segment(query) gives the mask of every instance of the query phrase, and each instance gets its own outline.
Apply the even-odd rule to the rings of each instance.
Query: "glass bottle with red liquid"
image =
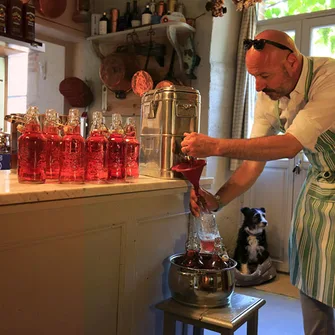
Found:
[[[61,183],[85,183],[85,140],[80,134],[80,125],[79,110],[75,109],[69,109],[68,121],[64,128],[64,135],[62,140],[61,149],[61,164],[60,177],[59,179]]]
[[[196,224],[193,216],[189,223],[189,227],[188,238],[185,245],[186,251],[185,255],[181,261],[180,265],[191,268],[199,268],[197,269],[203,268],[204,264],[202,258],[200,254],[200,242],[197,233],[196,228]]]
[[[46,151],[46,179],[52,181],[59,181],[60,165],[60,160],[61,142],[62,138],[59,133],[60,133],[59,128],[60,123],[59,122],[59,116],[57,112],[53,109],[48,109],[45,115],[45,119],[43,127],[43,133],[47,140]]]
[[[44,135],[42,134],[39,119],[39,111],[37,107],[30,107],[27,112],[24,118],[25,125],[22,128],[22,134],[18,140],[18,181],[21,183],[45,183],[46,177],[46,147],[47,141]]]
[[[108,173],[108,166],[107,147],[108,141],[105,135],[105,126],[103,122],[103,117],[102,112],[96,110],[93,114],[93,119],[90,134],[86,140],[86,175],[85,179],[87,182],[98,183],[104,183],[107,181]]]
[[[214,243],[214,251],[210,259],[205,265],[206,268],[209,269],[219,270],[224,269],[229,267],[228,263],[229,259],[229,257],[227,253],[223,243],[223,239],[220,237],[216,237]]]
[[[214,249],[214,244],[215,238],[220,237],[220,235],[216,221],[214,213],[206,212],[204,208],[200,213],[199,217],[196,218],[197,222],[197,230],[201,245],[201,253],[213,253]]]
[[[129,117],[126,124],[125,129],[125,162],[124,160],[125,168],[125,179],[128,183],[139,177],[139,142],[136,137],[136,127],[134,118]]]
[[[120,114],[116,113],[112,115],[112,121],[109,138],[108,139],[108,181],[111,182],[123,181],[125,177],[125,169],[124,165],[125,153],[125,139],[124,130],[122,124],[122,118]]]

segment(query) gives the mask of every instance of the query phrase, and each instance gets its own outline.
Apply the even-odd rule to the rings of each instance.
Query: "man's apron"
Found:
[[[307,176],[299,195],[292,219],[292,224],[289,245],[290,273],[291,283],[307,295],[327,305],[335,307],[335,133],[326,130],[318,139],[315,147],[316,153],[304,148],[304,153],[307,157],[311,165],[308,170]],[[308,102],[308,94],[313,76],[313,61],[309,58],[308,69],[309,67],[305,88],[305,101]]]

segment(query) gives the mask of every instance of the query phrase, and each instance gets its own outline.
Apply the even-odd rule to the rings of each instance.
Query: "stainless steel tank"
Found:
[[[147,176],[165,178],[183,178],[182,174],[171,171],[172,167],[182,161],[184,157],[181,151],[181,143],[184,132],[198,132],[201,107],[201,99],[199,91],[191,87],[181,86],[170,86],[147,92],[142,98],[141,103],[140,152],[140,173]]]

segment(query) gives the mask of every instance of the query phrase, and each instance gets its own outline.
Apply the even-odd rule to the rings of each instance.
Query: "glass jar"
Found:
[[[103,117],[102,112],[96,110],[93,114],[93,119],[90,134],[86,140],[86,159],[87,163],[86,168],[86,175],[85,179],[87,182],[100,183],[105,183],[107,180],[108,172],[107,145],[108,141],[105,135],[105,126],[103,122]]]
[[[20,183],[45,183],[46,177],[46,147],[47,141],[44,135],[42,134],[39,119],[39,112],[38,107],[30,107],[28,110],[24,118],[24,127],[22,127],[22,134],[18,140],[18,179]]]
[[[80,134],[80,126],[79,109],[70,109],[68,117],[68,121],[64,128],[64,136],[62,141],[61,150],[61,164],[60,177],[59,179],[61,183],[84,183],[85,179],[85,140]]]

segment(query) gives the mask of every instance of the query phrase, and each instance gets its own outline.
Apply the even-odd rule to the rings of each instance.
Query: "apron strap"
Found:
[[[313,71],[314,63],[313,59],[309,58],[308,61],[308,71],[307,78],[305,82],[305,90],[304,99],[307,105],[309,99],[308,96],[309,92],[313,77]],[[281,132],[285,133],[286,130],[285,129],[281,124],[279,106],[279,100],[277,100],[277,102],[275,105],[277,118],[279,123],[279,125]]]

